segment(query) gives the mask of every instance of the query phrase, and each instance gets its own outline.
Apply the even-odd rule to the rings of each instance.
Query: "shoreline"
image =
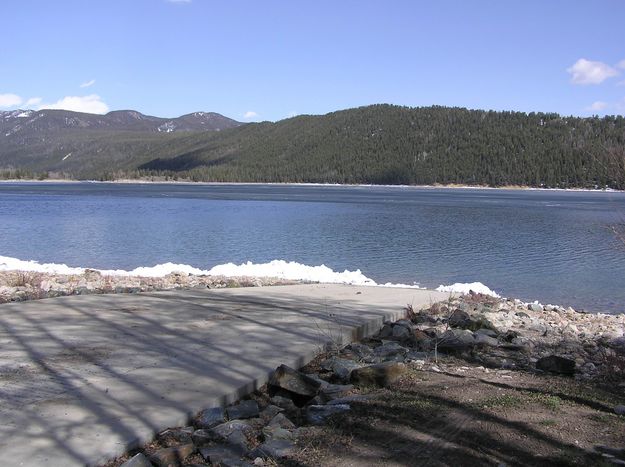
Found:
[[[445,189],[478,190],[525,191],[585,192],[594,193],[625,193],[625,190],[619,190],[611,188],[598,189],[584,188],[555,188],[535,187],[523,185],[509,185],[497,187],[478,185],[451,184],[419,185],[400,185],[364,184],[316,183],[292,182],[200,182],[173,180],[122,179],[106,181],[94,180],[54,179],[4,179],[0,183],[22,184],[35,184],[39,183],[77,184],[84,183],[89,184],[166,185],[213,186],[281,186],[326,187],[396,188],[409,189]]]

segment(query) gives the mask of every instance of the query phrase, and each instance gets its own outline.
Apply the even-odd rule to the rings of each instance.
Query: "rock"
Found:
[[[219,407],[214,407],[216,408],[211,408],[201,411],[197,418],[196,422],[196,426],[199,428],[208,429],[225,422],[225,411]]]
[[[344,412],[349,411],[351,407],[347,404],[336,404],[332,405],[312,405],[307,407],[306,416],[308,423],[315,425],[320,425],[324,423],[327,418],[333,415]]]
[[[298,395],[313,398],[318,392],[320,387],[320,383],[304,374],[285,365],[280,365],[273,373],[269,381],[270,386],[281,388]]]
[[[389,324],[384,324],[383,328],[382,328],[378,334],[378,337],[383,338],[387,338],[392,336],[393,330],[392,326]]]
[[[213,447],[207,447],[199,450],[200,455],[208,462],[212,465],[234,465],[228,462],[240,462],[240,459],[244,453],[232,447],[222,446],[215,446]]]
[[[625,405],[617,405],[616,407],[615,405],[614,412],[618,415],[625,415]]]
[[[485,335],[490,337],[497,338],[498,334],[497,332],[491,329],[481,328],[476,331],[475,331],[474,335],[477,337],[478,333],[480,335]]]
[[[406,327],[397,325],[392,328],[392,337],[399,339],[406,339],[412,336],[412,330]]]
[[[227,407],[226,410],[227,415],[230,420],[254,418],[259,416],[259,408],[258,403],[254,400],[245,400],[236,405]]]
[[[185,427],[181,428],[168,429],[158,434],[158,439],[160,443],[169,447],[170,446],[180,444],[187,444],[192,443],[192,436],[191,436],[194,431],[193,427]]]
[[[270,404],[264,409],[260,413],[260,418],[264,421],[266,422],[272,419],[279,413],[283,412],[285,410],[284,409],[276,405]]]
[[[220,440],[222,438],[210,430],[208,429],[199,429],[194,431],[192,435],[192,442],[198,447],[202,447],[207,445],[212,442]]]
[[[381,359],[385,359],[397,355],[404,355],[407,353],[408,349],[395,342],[391,342],[382,345],[374,349],[374,355]],[[402,330],[407,328],[401,327]]]
[[[153,464],[146,458],[144,454],[138,453],[127,461],[123,463],[120,467],[153,467]]]
[[[327,383],[321,387],[319,394],[324,401],[332,400],[343,396],[353,390],[354,386],[350,384],[348,385],[343,385]]]
[[[288,411],[293,411],[298,409],[291,399],[281,396],[277,395],[271,398],[270,401],[273,405]]]
[[[458,329],[451,329],[442,334],[443,335],[439,338],[438,349],[446,349],[457,350],[470,347],[476,342],[472,332],[468,330]]]
[[[258,457],[276,459],[287,457],[295,452],[295,446],[291,441],[278,439],[265,442],[252,451],[248,456],[252,458]]]
[[[278,427],[273,427],[267,426],[262,429],[262,432],[266,440],[274,440],[276,439],[291,440],[295,438],[295,434],[287,429]]]
[[[345,381],[345,382],[350,380],[351,372],[355,369],[363,367],[365,365],[357,363],[353,361],[334,357],[322,363],[322,368],[333,372],[334,376],[340,381]]]
[[[521,312],[516,312],[515,315],[520,318],[530,318],[530,317],[527,313],[520,311]]]
[[[192,443],[163,449],[157,451],[148,458],[156,467],[176,467],[181,466],[186,458],[195,452],[195,447]]]
[[[229,436],[226,437],[226,442],[230,445],[235,447],[243,452],[245,452],[250,449],[251,445],[250,441],[246,435],[243,430],[237,430],[232,432]]]
[[[356,384],[365,385],[377,385],[383,387],[385,387],[395,382],[402,375],[408,370],[405,364],[396,362],[386,362],[384,363],[376,364],[353,370],[351,374],[351,381]]]
[[[361,359],[365,359],[371,356],[373,352],[369,346],[359,343],[353,343],[346,347],[351,350],[357,357]]]
[[[452,327],[465,328],[469,327],[472,321],[470,315],[466,312],[460,309],[456,309],[449,318],[449,325]]]
[[[247,422],[238,420],[233,420],[214,427],[209,430],[217,439],[226,439],[230,437],[235,431],[239,431],[245,434],[251,434],[253,431],[253,429]]]
[[[411,362],[420,361],[424,361],[428,359],[429,358],[429,354],[428,352],[420,351],[410,351],[406,354],[405,359],[405,361]]]
[[[497,339],[484,334],[476,334],[474,335],[475,339],[474,340],[476,345],[494,347],[498,346],[499,343]]]
[[[296,427],[284,414],[280,413],[275,416],[267,425],[269,427],[277,427],[287,429],[293,429]]]
[[[568,375],[573,375],[575,372],[575,361],[570,359],[558,356],[553,355],[541,358],[536,362],[536,368],[544,371],[561,374]]]
[[[528,304],[528,310],[530,310],[534,312],[542,312],[543,310],[543,306],[537,303],[530,303],[532,304]]]

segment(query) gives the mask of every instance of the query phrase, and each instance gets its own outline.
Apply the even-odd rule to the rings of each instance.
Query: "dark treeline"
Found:
[[[462,184],[495,186],[518,185],[554,187],[598,187],[625,188],[625,120],[622,116],[599,118],[565,118],[556,114],[480,111],[444,107],[410,108],[385,105],[376,105],[319,116],[302,116],[275,123],[250,124],[221,134],[209,140],[206,145],[172,158],[157,158],[141,165],[133,176],[157,175],[203,181],[300,182],[397,184]]]

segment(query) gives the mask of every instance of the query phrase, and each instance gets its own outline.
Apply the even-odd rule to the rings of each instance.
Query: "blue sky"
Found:
[[[134,109],[152,115],[171,117],[195,111],[214,111],[242,121],[279,120],[295,114],[319,114],[373,103],[389,103],[412,106],[444,105],[483,109],[556,112],[566,115],[625,114],[625,0],[421,1],[317,0],[313,1],[119,0],[3,0],[2,39],[0,43],[0,109],[59,107],[101,113],[111,110]]]

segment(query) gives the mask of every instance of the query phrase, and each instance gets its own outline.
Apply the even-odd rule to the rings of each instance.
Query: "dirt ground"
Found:
[[[365,388],[358,392],[370,394],[369,400],[352,403],[352,410],[344,415],[336,415],[327,426],[307,428],[297,442],[299,450],[293,458],[280,461],[278,465],[299,466],[398,466],[418,465],[441,466],[504,465],[615,465],[609,460],[621,458],[623,453],[601,455],[600,447],[625,449],[625,416],[614,415],[614,405],[625,403],[625,388],[603,389],[589,383],[582,383],[566,377],[538,375],[519,371],[483,369],[449,357],[437,365],[410,366],[409,372],[397,383],[387,389]]]

